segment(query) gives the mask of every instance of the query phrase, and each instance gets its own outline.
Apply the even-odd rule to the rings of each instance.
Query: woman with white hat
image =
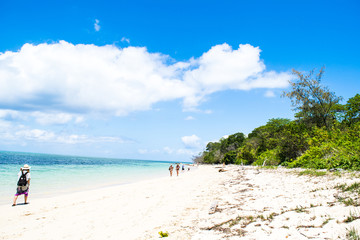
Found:
[[[16,192],[12,206],[16,206],[16,203],[18,196],[24,194],[24,204],[28,204],[28,201],[27,203],[29,188],[31,175],[30,177],[30,169],[31,167],[29,165],[25,164],[20,170],[18,174],[17,192]]]

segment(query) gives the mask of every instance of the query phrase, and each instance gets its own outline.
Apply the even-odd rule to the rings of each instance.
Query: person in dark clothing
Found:
[[[18,174],[18,181],[16,193],[14,198],[13,205],[11,206],[16,206],[16,202],[19,195],[24,195],[24,204],[28,204],[28,197],[30,181],[31,178],[30,173],[30,169],[31,167],[29,165],[25,164],[20,170]]]

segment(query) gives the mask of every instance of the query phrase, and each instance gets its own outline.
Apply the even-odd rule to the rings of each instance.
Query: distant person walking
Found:
[[[178,163],[176,166],[177,177],[179,175],[180,165]]]
[[[170,177],[171,175],[172,177],[173,169],[172,163],[169,168],[170,173]]]
[[[28,204],[27,199],[28,199],[28,195],[30,182],[31,177],[30,173],[30,169],[31,167],[29,165],[25,164],[20,170],[18,174],[17,191],[14,198],[13,205],[11,206],[16,206],[16,202],[19,195],[23,195],[24,193],[24,204]]]

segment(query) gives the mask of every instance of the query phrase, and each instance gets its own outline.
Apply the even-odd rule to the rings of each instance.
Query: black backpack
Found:
[[[22,174],[19,179],[17,185],[20,186],[25,186],[27,185],[27,181],[26,176],[27,172],[24,173],[23,171]]]

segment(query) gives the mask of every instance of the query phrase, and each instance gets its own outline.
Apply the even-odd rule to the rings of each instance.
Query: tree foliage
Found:
[[[345,115],[344,120],[346,124],[350,126],[356,123],[360,122],[360,94],[356,94],[356,95],[348,100],[347,103],[344,107],[345,111]]]
[[[316,128],[314,134],[309,140],[309,147],[306,152],[297,159],[289,164],[290,167],[303,167],[319,169],[328,168],[326,169],[337,168],[359,170],[360,168],[360,140],[359,136],[360,130],[360,123],[356,123],[352,128],[349,128],[344,131],[340,128],[333,127],[331,130]]]
[[[321,81],[324,71],[324,67],[315,75],[313,70],[306,75],[293,69],[293,73],[298,78],[294,81],[290,81],[291,91],[285,92],[282,95],[291,99],[292,103],[298,113],[294,116],[299,120],[310,126],[325,127],[330,128],[336,117],[337,105],[342,99],[341,97],[337,97],[334,92],[331,92],[328,88],[321,85]]]
[[[337,96],[326,87],[321,85],[321,81],[324,71],[323,67],[315,77],[313,69],[307,76],[297,71],[293,71],[298,78],[291,83],[291,90],[282,95],[290,98],[296,111],[295,120],[280,118],[270,119],[265,125],[255,128],[247,137],[240,132],[221,139],[217,142],[208,142],[206,150],[193,159],[197,162],[212,164],[223,163],[227,164],[280,165],[291,167],[324,168],[338,168],[360,170],[360,93],[348,100],[345,105],[339,104],[342,98]]]

